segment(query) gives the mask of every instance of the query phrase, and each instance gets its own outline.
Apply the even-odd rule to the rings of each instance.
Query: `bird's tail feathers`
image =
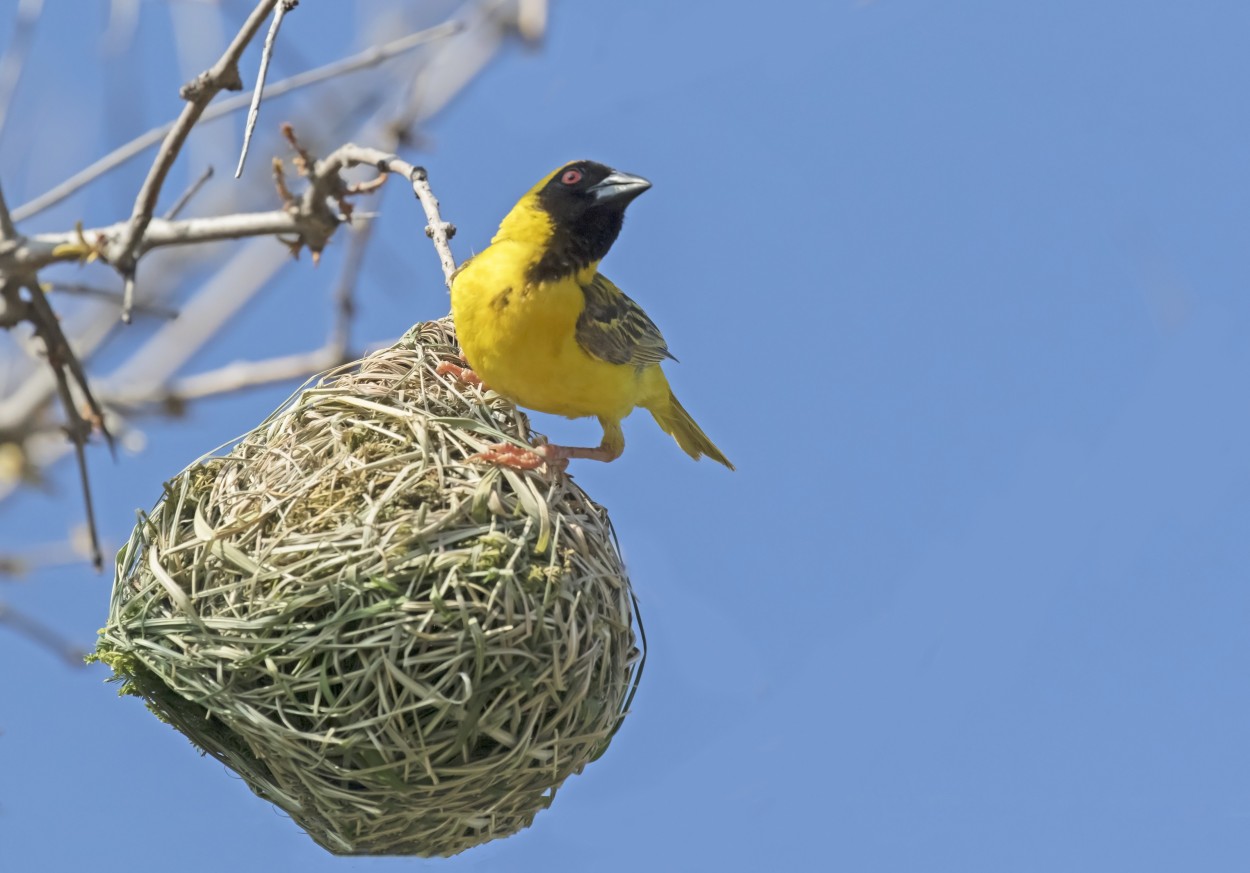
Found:
[[[695,459],[705,456],[724,465],[731,470],[735,469],[733,465],[706,435],[680,403],[670,389],[667,393],[667,401],[647,407],[662,430],[671,435],[685,452]]]

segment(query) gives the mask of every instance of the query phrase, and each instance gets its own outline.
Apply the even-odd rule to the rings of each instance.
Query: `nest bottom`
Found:
[[[479,465],[466,459],[490,443],[521,440],[526,422],[506,401],[438,378],[433,369],[455,352],[454,334],[446,321],[418,325],[401,343],[326,375],[297,395],[224,454],[200,459],[174,478],[119,555],[109,615],[96,654],[157,715],[240,775],[254,792],[282,808],[321,845],[335,854],[450,855],[527,827],[565,780],[604,752],[623,720],[642,670],[635,603],[606,513],[568,478]]]

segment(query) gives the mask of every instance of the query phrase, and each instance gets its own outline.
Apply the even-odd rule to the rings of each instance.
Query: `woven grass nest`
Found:
[[[566,778],[603,754],[624,717],[640,676],[643,656],[636,606],[606,512],[563,474],[521,472],[465,460],[488,444],[525,438],[528,425],[509,403],[433,373],[456,349],[447,320],[418,325],[397,344],[312,382],[226,453],[198,460],[175,478],[120,552],[107,625],[100,633],[96,655],[154,712],[241,776],[255,793],[285,810],[319,845],[336,854],[450,855],[528,826]]]

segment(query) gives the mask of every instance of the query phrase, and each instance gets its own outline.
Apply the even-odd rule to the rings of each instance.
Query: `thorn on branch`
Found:
[[[135,281],[137,265],[123,272],[123,285],[122,300],[120,316],[123,323],[128,324],[132,323],[135,297]]]
[[[293,260],[298,260],[304,245],[303,241],[297,238],[293,240],[285,238],[281,236],[276,236],[275,239],[280,243],[287,248]]]
[[[107,431],[105,422],[98,412],[89,405],[85,403],[80,406],[78,413],[80,418],[87,427],[87,433],[98,431],[102,433]]]

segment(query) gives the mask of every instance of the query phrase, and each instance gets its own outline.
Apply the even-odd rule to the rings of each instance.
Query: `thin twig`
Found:
[[[441,219],[439,205],[429,185],[427,171],[396,156],[377,149],[346,144],[318,163],[315,175],[321,179],[338,178],[337,170],[363,165],[372,166],[380,172],[401,175],[409,179],[414,193],[420,202],[427,217],[426,235],[433,241],[448,287],[456,268],[456,262],[450,248],[449,241],[456,232],[454,225]]]
[[[93,419],[91,423],[104,437],[111,450],[114,448],[112,436],[105,424],[103,410],[92,393],[84,370],[61,328],[60,323],[39,284],[31,283],[27,287],[34,316],[34,325],[36,333],[44,342],[50,361],[57,370],[68,369],[82,394]],[[81,420],[81,416],[71,402],[72,413]]]
[[[347,186],[346,192],[351,195],[369,194],[377,191],[381,189],[385,183],[387,175],[380,175],[373,179]]]
[[[412,192],[420,202],[428,222],[424,233],[433,241],[447,286],[451,287],[451,276],[456,270],[456,260],[449,241],[456,233],[455,225],[443,220],[439,212],[439,203],[430,189],[429,175],[422,166],[414,166],[398,156],[352,143],[342,145],[317,163],[312,183],[304,196],[305,200],[311,195],[330,196],[335,195],[335,191],[330,190],[326,180],[335,180],[342,185],[339,171],[358,166],[370,166],[379,172],[404,176],[412,185]]]
[[[121,321],[126,324],[131,324],[135,305],[137,268],[132,266],[122,271],[123,287],[120,314]]]
[[[204,396],[246,388],[236,370],[234,388],[223,372],[214,380],[194,376],[191,382],[175,382],[170,377],[184,366],[195,350],[218,337],[243,301],[250,298],[283,263],[282,248],[259,240],[244,247],[250,257],[236,261],[218,250],[214,259],[225,267],[195,292],[183,318],[164,324],[107,379],[93,375],[93,395],[109,405],[113,430],[124,435],[127,418],[118,414],[117,396],[155,398],[173,388]],[[291,211],[278,222],[272,213],[225,217],[220,221],[166,221],[153,217],[140,238],[135,260],[154,248],[265,233],[294,239],[314,247],[323,243],[350,211],[354,222],[364,216],[343,199],[378,187],[383,177],[364,182],[337,178],[337,170],[311,166],[309,191],[297,191]],[[81,447],[64,436],[56,405],[66,386],[78,404],[81,418],[91,419],[69,369],[41,366],[27,374],[14,392],[0,400],[0,426],[21,443],[33,475]],[[17,291],[0,294],[0,325],[47,320],[35,311],[20,286],[37,281],[38,265],[96,257],[112,264],[127,222],[78,233],[48,234],[29,239],[18,235],[0,246],[0,273]],[[296,364],[321,369],[342,359],[350,341],[351,282],[336,288],[337,311],[325,347],[337,351],[259,363],[243,382],[308,375],[308,370],[292,373]],[[64,327],[82,361],[115,329],[116,320],[100,317],[97,305],[77,307]],[[387,55],[460,29],[452,24],[369,51],[347,60],[364,67],[380,63]],[[348,72],[343,61],[285,80],[293,89]],[[440,65],[476,72],[483,60],[479,51],[470,64],[453,51],[438,55]],[[461,75],[436,83],[440,96],[427,105],[443,105],[447,94],[458,92],[465,83]],[[240,107],[217,97],[200,115],[199,123]],[[175,259],[154,259],[150,270],[144,260],[144,280],[157,292],[156,272]],[[472,18],[474,30],[507,29],[479,14]],[[265,86],[263,98],[273,100],[284,83]],[[0,498],[23,483],[0,483]],[[174,131],[171,124],[156,134],[147,147]],[[485,0],[469,5],[495,8],[499,0]],[[387,167],[392,172],[407,172],[411,167],[406,164]],[[12,214],[19,230],[25,218],[16,211]],[[373,106],[377,94],[358,102]],[[143,410],[158,411],[150,400]],[[72,191],[87,183],[81,177]]]
[[[235,174],[236,179],[241,177],[253,133],[258,119],[261,100],[268,68],[276,38],[285,14],[298,6],[298,0],[283,0],[275,7],[271,24],[264,43],[258,74],[246,122],[242,148]]]
[[[85,452],[85,439],[72,439],[83,496],[90,541],[90,556],[93,568],[99,573],[103,568],[103,557],[99,537]],[[62,374],[58,381],[58,388],[68,389]],[[68,391],[64,390],[63,397],[68,397]]]
[[[214,174],[214,169],[210,164],[201,175],[183,194],[163,216],[166,221],[174,220],[177,216],[189,203]]]
[[[110,406],[128,406],[144,402],[164,392],[172,377],[237,317],[239,310],[270,284],[280,270],[290,263],[290,256],[270,240],[257,238],[223,257],[214,274],[182,305],[179,318],[163,324],[106,378],[99,380],[100,396]]]
[[[356,313],[355,290],[375,225],[372,220],[365,220],[350,236],[339,278],[333,293],[334,314],[326,346],[337,353],[340,358],[345,360],[350,346],[352,324]]]
[[[34,571],[44,568],[74,564],[81,562],[84,553],[83,544],[75,542],[75,537],[60,541],[35,545],[23,549],[20,555],[0,554],[0,581],[12,582],[28,576]]]
[[[85,664],[86,652],[73,644],[54,630],[39,622],[14,610],[5,604],[0,603],[0,623],[17,632],[61,658],[72,666],[82,668]]]
[[[276,192],[282,205],[289,209],[297,208],[297,203],[286,182],[284,161],[280,158],[274,157],[271,164]]]
[[[234,393],[244,389],[301,378],[306,378],[343,362],[341,352],[327,345],[310,351],[256,361],[238,361],[219,368],[179,379],[172,384],[161,401],[183,403],[218,395]]]
[[[254,361],[235,362],[216,369],[178,379],[168,386],[153,386],[138,394],[124,390],[118,394],[106,394],[106,401],[113,407],[124,407],[133,414],[150,405],[180,414],[190,402],[280,382],[309,377],[351,359],[350,326],[355,315],[354,288],[374,226],[371,221],[352,235],[339,279],[333,293],[335,313],[326,341],[321,347],[307,352]]]
[[[168,386],[150,391],[144,395],[128,394],[110,399],[110,403],[126,410],[128,417],[143,413],[154,407],[166,415],[181,416],[192,402],[283,382],[306,379],[340,365],[353,356],[352,351],[341,351],[328,342],[321,347],[305,352],[265,359],[233,362],[215,369],[177,379]]]
[[[144,234],[152,221],[157,201],[165,180],[187,137],[208,104],[222,90],[241,90],[242,84],[237,65],[238,60],[269,14],[281,0],[261,0],[226,50],[213,66],[181,89],[180,94],[188,102],[164,140],[135,201],[131,217],[119,243],[120,253],[111,260],[125,281],[122,320],[129,323],[133,298],[134,280],[140,248]]]
[[[70,347],[57,319],[39,286],[32,282],[28,287],[32,309],[35,315],[34,326],[36,333],[43,341],[67,421],[66,431],[73,444],[78,465],[90,538],[92,563],[97,571],[102,569],[103,564],[85,455],[85,445],[93,429],[97,429],[103,434],[111,450],[113,446],[112,437],[105,424],[103,411],[90,389],[81,363]],[[68,369],[84,398],[92,417],[91,422],[84,418],[77,406],[66,373]]]
[[[46,291],[77,296],[108,300],[114,302],[120,306],[122,299],[122,292],[113,289],[103,288],[83,283],[73,283],[51,282],[44,285]],[[133,310],[137,314],[145,314],[168,319],[176,318],[179,314],[175,308],[155,303],[136,302]]]
[[[91,427],[82,417],[77,408],[63,367],[54,364],[53,371],[56,378],[57,388],[68,421],[65,430],[74,448],[84,502],[86,519],[90,540],[90,555],[93,566],[97,571],[102,569],[103,561],[96,522],[85,453],[85,446]]]
[[[341,363],[348,356],[350,323],[354,313],[352,291],[371,232],[371,225],[354,234],[335,293],[336,318],[326,342],[322,347],[311,351],[259,361],[236,362],[214,370],[181,379],[164,388],[153,386],[141,393],[126,391],[108,395],[109,403],[134,410],[153,403],[179,410],[191,401],[312,375]],[[446,237],[455,230],[441,219],[424,171],[393,155],[374,149],[345,145],[322,161],[313,163],[310,179],[310,190],[317,189],[321,180],[335,179],[341,184],[340,172],[353,166],[370,165],[385,173],[401,174],[413,180],[420,178],[421,194],[431,202],[426,211],[432,226],[444,229],[434,241],[442,259],[455,266]],[[301,148],[290,133],[294,147]],[[311,155],[304,159],[312,163]]]
[[[464,28],[460,22],[454,21],[410,34],[396,40],[280,81],[266,89],[266,96],[270,101],[286,94],[327,80],[373,67],[431,41],[456,34]],[[173,127],[175,122],[169,122],[147,132],[114,150],[43,194],[15,208],[13,214],[14,220],[21,221],[53,206],[110,171],[128,162],[163,140]],[[249,106],[250,95],[239,95],[222,101],[207,108],[200,119],[201,124],[216,120]]]

